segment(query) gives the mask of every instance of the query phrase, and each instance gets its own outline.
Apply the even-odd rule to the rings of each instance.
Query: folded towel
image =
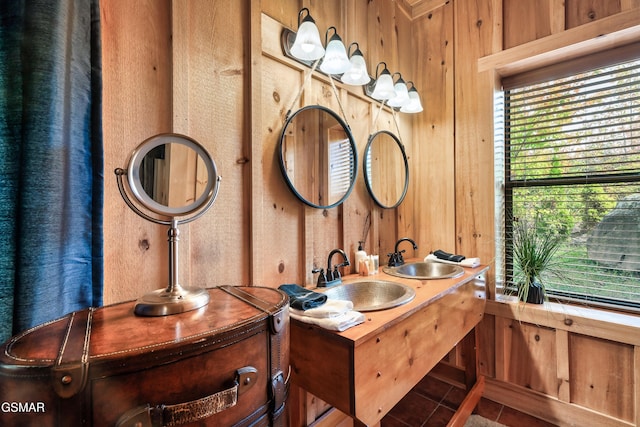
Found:
[[[437,250],[432,253],[438,258],[438,259],[443,260],[455,262],[460,262],[464,260],[465,256],[461,255],[451,254],[446,252],[442,250]]]
[[[289,296],[290,302],[290,307],[300,310],[306,310],[323,305],[327,299],[326,295],[308,290],[296,284],[283,284],[278,288],[283,291]]]
[[[301,315],[318,318],[330,318],[337,317],[353,309],[353,302],[348,300],[341,300],[328,298],[324,304],[318,307],[305,310],[300,310],[293,308],[289,309],[291,314]]]
[[[480,265],[480,258],[467,258],[459,262],[448,261],[446,260],[440,259],[433,254],[429,254],[424,260],[425,261],[439,262],[449,264],[458,265],[463,267],[467,267],[474,268]]]
[[[303,315],[294,314],[291,310],[290,313],[290,317],[305,323],[312,324],[329,330],[340,331],[340,332],[364,322],[365,318],[365,314],[351,310],[339,316],[327,318],[319,318]]]

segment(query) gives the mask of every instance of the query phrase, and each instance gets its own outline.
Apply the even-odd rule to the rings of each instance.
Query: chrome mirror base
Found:
[[[155,290],[144,295],[137,300],[134,310],[135,314],[141,316],[163,316],[176,314],[197,309],[207,305],[209,301],[209,293],[206,289],[198,288],[184,288],[178,285],[171,290],[169,288]]]

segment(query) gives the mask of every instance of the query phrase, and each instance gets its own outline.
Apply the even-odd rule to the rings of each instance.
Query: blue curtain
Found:
[[[79,309],[102,305],[103,273],[102,209],[103,203],[103,153],[101,123],[101,78],[99,9],[98,0],[1,0],[0,6],[0,342],[21,331]]]

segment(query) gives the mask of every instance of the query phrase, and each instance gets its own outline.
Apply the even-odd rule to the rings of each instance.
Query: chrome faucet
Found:
[[[341,249],[334,249],[329,253],[326,272],[324,269],[313,269],[311,273],[319,273],[317,284],[317,287],[326,287],[338,285],[342,283],[341,276],[339,269],[341,267],[349,266],[350,262],[345,252]],[[337,253],[341,254],[344,262],[337,264],[335,264],[332,269],[331,263],[333,256]]]
[[[405,250],[399,251],[399,245],[404,241],[408,241],[413,245],[413,249],[417,251],[418,247],[414,240],[407,237],[405,237],[400,239],[395,243],[394,252],[388,254],[389,259],[388,266],[391,267],[396,267],[404,264],[404,259],[402,254],[406,251]]]

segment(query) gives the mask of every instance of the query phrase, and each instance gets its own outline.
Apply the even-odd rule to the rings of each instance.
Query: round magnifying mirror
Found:
[[[403,145],[395,135],[387,131],[379,131],[369,137],[365,150],[363,168],[366,187],[376,204],[383,208],[394,208],[400,205],[406,195],[409,181],[409,170],[407,157]]]
[[[289,188],[303,203],[316,208],[331,208],[339,205],[348,197],[354,186],[357,173],[357,152],[355,142],[349,127],[336,113],[327,108],[315,105],[302,108],[289,117],[284,126],[278,147],[280,169]]]
[[[133,194],[139,203],[155,213],[172,217],[188,215],[207,205],[214,196],[218,180],[217,170],[213,160],[205,149],[196,141],[183,135],[175,134],[161,134],[150,138],[141,143],[131,155],[127,172],[127,182]]]
[[[169,282],[167,286],[148,293],[139,298],[134,309],[135,315],[148,316],[162,316],[175,314],[199,308],[209,303],[209,292],[202,288],[185,286],[179,283],[178,259],[179,225],[197,219],[211,207],[218,193],[220,178],[213,160],[203,146],[196,141],[183,135],[167,133],[154,136],[142,142],[131,154],[126,171],[120,168],[115,170],[119,191],[129,207],[140,216],[155,223],[169,225],[168,235],[169,247]],[[148,214],[146,210],[171,218],[160,218]],[[123,182],[125,173],[127,177],[128,192]]]

